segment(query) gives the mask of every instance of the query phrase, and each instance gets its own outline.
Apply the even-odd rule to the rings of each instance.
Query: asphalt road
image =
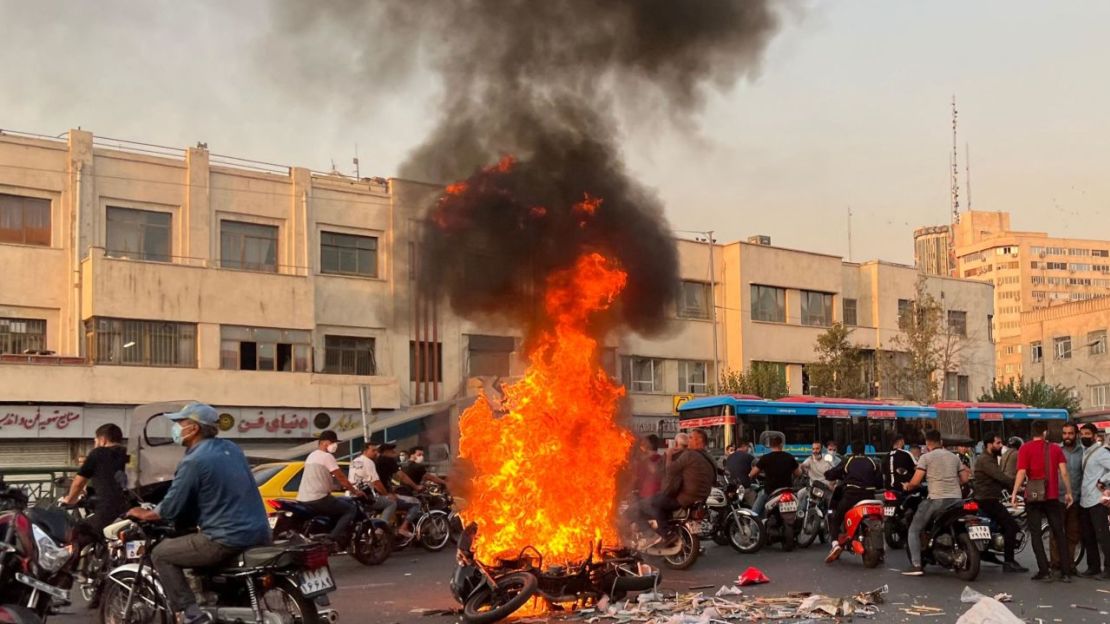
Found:
[[[857,557],[847,556],[830,566],[823,563],[825,548],[819,545],[783,554],[776,546],[751,556],[742,556],[728,547],[707,544],[702,558],[688,571],[663,570],[663,590],[686,592],[691,586],[710,585],[715,589],[698,590],[711,594],[719,586],[732,583],[747,566],[759,567],[771,580],[768,584],[743,588],[747,596],[785,596],[788,592],[803,591],[844,597],[888,584],[889,592],[878,617],[854,621],[891,622],[953,622],[971,606],[958,601],[965,584],[953,575],[930,567],[928,575],[918,578],[900,576],[906,560],[902,552],[888,553],[886,564],[871,570],[865,569]],[[339,610],[340,622],[374,624],[414,623],[443,624],[460,621],[457,616],[423,615],[422,610],[450,610],[458,607],[449,593],[449,580],[455,563],[453,550],[449,548],[437,554],[412,549],[396,553],[380,567],[365,567],[348,557],[332,558],[331,567],[340,589],[331,594],[333,606]],[[1078,579],[1069,584],[1032,582],[1027,574],[1003,574],[997,566],[984,564],[979,578],[971,587],[987,596],[1002,592],[1014,595],[1009,607],[1015,614],[1031,623],[1110,623],[1110,615],[1070,606],[1074,604],[1086,605],[1110,612],[1110,582]],[[51,622],[58,624],[87,624],[94,619],[79,604]],[[906,614],[899,609],[916,603],[944,610],[941,615],[925,617]],[[1032,569],[1032,553],[1028,549],[1019,558]]]

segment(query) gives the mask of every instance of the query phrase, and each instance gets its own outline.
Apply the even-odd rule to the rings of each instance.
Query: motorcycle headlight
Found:
[[[37,545],[38,563],[45,570],[51,572],[56,572],[70,559],[71,553],[66,548],[57,546],[49,536],[36,525],[32,524],[33,534]]]

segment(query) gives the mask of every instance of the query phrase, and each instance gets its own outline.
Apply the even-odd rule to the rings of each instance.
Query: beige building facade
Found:
[[[1110,408],[1110,356],[1108,352],[1107,333],[1110,328],[1110,297],[1062,304],[1022,313],[1020,342],[1024,356],[1023,369],[1027,377],[1041,378],[1052,384],[1060,384],[1073,388],[1082,410]]]

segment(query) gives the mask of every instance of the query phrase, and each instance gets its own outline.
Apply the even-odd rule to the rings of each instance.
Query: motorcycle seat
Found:
[[[857,502],[853,507],[858,507],[870,505],[878,505],[882,506],[884,502],[876,499],[868,499]]]
[[[680,520],[688,518],[696,511],[704,507],[704,503],[697,503],[691,506],[678,509],[673,512],[671,516],[673,519]]]
[[[239,555],[235,562],[237,567],[254,567],[266,564],[288,551],[287,547],[270,545],[271,546],[261,546],[250,548]]]
[[[288,511],[300,515],[312,516],[319,514],[311,508],[305,503],[291,499],[277,499],[281,504],[281,511]]]

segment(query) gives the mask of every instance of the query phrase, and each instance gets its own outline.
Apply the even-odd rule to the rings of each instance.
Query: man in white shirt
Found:
[[[391,523],[397,510],[397,497],[386,489],[380,478],[374,461],[379,456],[378,443],[369,443],[364,448],[362,454],[352,460],[349,469],[349,481],[359,488],[366,486],[370,487],[376,494],[370,504],[370,508],[381,513],[382,518]]]
[[[330,534],[331,538],[338,543],[345,540],[347,529],[357,514],[357,509],[351,501],[331,496],[333,477],[345,489],[355,496],[365,498],[367,496],[352,485],[340,468],[334,456],[338,448],[338,437],[334,431],[326,430],[320,434],[317,449],[308,455],[305,461],[302,478],[296,499],[305,503],[316,512],[334,519],[335,524]]]

